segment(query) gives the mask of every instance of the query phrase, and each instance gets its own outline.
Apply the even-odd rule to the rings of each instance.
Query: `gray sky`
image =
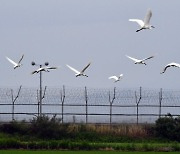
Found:
[[[47,73],[43,73],[43,85],[52,86],[60,86],[64,85],[71,86],[83,86],[99,88],[104,87],[113,87],[132,88],[141,86],[148,88],[180,89],[180,82],[179,78],[180,74],[180,69],[176,68],[169,69],[163,74],[160,73],[165,65],[171,62],[175,62],[180,63],[180,43],[179,39],[180,35],[180,20],[179,16],[180,12],[180,0],[115,0],[25,0],[0,0],[0,48],[1,54],[0,59],[1,81],[0,86],[5,87],[18,86],[39,87],[39,74],[31,75],[31,72],[38,67],[31,66],[31,60],[40,63],[49,62],[51,66],[61,66],[60,69]],[[155,26],[155,29],[142,31],[138,33],[134,32],[139,28],[137,24],[127,20],[133,18],[143,19],[148,8],[151,8],[153,15],[151,19],[151,24]],[[86,65],[90,60],[92,64],[87,70],[88,78],[84,77],[76,78],[73,72],[64,65],[68,64],[80,70]],[[141,65],[136,65],[124,55],[127,55],[141,59],[156,54],[156,57],[147,61],[147,66]],[[12,66],[5,58],[7,56],[17,61],[21,56],[24,52],[23,67],[14,70]],[[107,78],[112,75],[117,75],[123,73],[124,77],[122,81],[115,84]]]

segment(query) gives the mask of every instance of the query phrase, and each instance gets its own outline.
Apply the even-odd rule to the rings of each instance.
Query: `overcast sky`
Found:
[[[55,70],[48,73],[43,73],[43,86],[61,86],[63,85],[76,87],[83,86],[98,88],[109,87],[113,87],[132,88],[141,86],[148,88],[180,89],[180,69],[176,68],[170,68],[163,74],[160,73],[165,65],[171,62],[175,62],[180,63],[180,1],[178,0],[91,0],[11,0],[0,0],[0,65],[1,78],[0,86],[5,87],[18,86],[22,85],[28,87],[39,87],[39,74],[30,75],[32,71],[39,67],[31,66],[32,61],[41,64],[48,61],[50,66],[60,66],[59,70]],[[135,23],[127,21],[131,18],[143,19],[149,7],[152,11],[151,24],[156,27],[151,30],[143,30],[136,34],[136,30],[140,27]],[[76,78],[73,72],[66,67],[67,63],[80,71],[88,62],[92,62],[91,66],[85,71],[89,77],[80,77]],[[128,55],[140,59],[156,54],[155,58],[148,60],[146,65],[136,65],[124,55]],[[22,54],[24,53],[23,66],[14,70],[12,65],[7,61],[6,56],[16,61],[18,61]],[[124,74],[122,81],[115,83],[107,78],[110,76],[122,74]]]

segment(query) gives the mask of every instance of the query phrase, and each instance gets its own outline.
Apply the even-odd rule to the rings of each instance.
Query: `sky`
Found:
[[[0,70],[1,74],[0,87],[17,87],[21,85],[27,87],[39,87],[39,74],[32,75],[31,72],[37,69],[39,66],[31,66],[32,60],[38,64],[43,64],[48,61],[50,66],[57,66],[60,68],[47,73],[42,73],[43,86],[59,87],[63,85],[76,87],[80,87],[84,86],[96,88],[114,87],[127,88],[141,87],[149,88],[180,89],[180,69],[176,68],[169,68],[164,74],[160,74],[166,64],[173,62],[180,63],[180,44],[179,40],[180,34],[180,21],[179,16],[180,12],[179,8],[180,4],[179,0],[122,0],[31,0],[27,1],[21,0],[0,0],[0,50],[1,54],[0,59]],[[149,7],[152,11],[152,17],[150,22],[155,28],[151,30],[144,30],[137,33],[135,31],[139,28],[138,24],[128,21],[131,18],[143,19]],[[79,70],[89,63],[91,63],[90,67],[86,70],[86,74],[90,77],[80,77],[76,78],[74,74],[66,65],[67,64]],[[142,59],[155,54],[155,58],[148,60],[146,65],[136,65],[124,55]],[[18,62],[22,54],[24,54],[24,58],[22,62],[23,66],[14,70],[12,65],[7,61],[6,56]],[[124,74],[123,79],[119,82],[115,83],[107,78],[110,76],[122,74]]]

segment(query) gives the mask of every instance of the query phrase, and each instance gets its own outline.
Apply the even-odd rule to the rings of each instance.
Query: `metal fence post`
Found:
[[[39,90],[37,90],[37,114],[39,118],[40,111],[40,107],[38,106],[40,106],[39,97]]]
[[[171,112],[172,116],[178,116],[179,114],[180,105],[178,104],[180,99],[179,95],[179,91],[168,91],[161,88],[158,90],[147,90],[143,91],[142,87],[138,88],[134,90],[129,90],[121,91],[115,87],[113,87],[110,89],[91,89],[87,87],[81,87],[81,89],[65,89],[64,85],[56,89],[52,89],[42,88],[42,101],[47,93],[47,100],[42,102],[42,106],[44,110],[44,114],[47,114],[47,116],[56,115],[61,118],[61,123],[64,123],[71,118],[75,124],[75,122],[79,122],[78,117],[81,117],[84,123],[86,124],[93,122],[108,123],[109,127],[113,126],[114,122],[120,123],[122,118],[123,117],[127,118],[131,123],[131,119],[134,119],[134,123],[138,125],[142,122],[152,122],[149,120],[153,120],[165,116],[164,110]],[[30,118],[27,116],[40,116],[40,99],[39,95],[40,91],[34,88],[32,89],[21,89],[21,86],[16,88],[0,89],[0,106],[1,110],[0,113],[1,119],[8,118],[8,120],[17,120],[17,115],[25,119]],[[98,108],[98,110],[91,111]],[[49,110],[50,108],[55,110]],[[91,122],[91,118],[95,118],[92,120]],[[90,90],[94,90],[93,92]],[[68,101],[66,105],[66,101]]]
[[[85,101],[86,105],[85,103],[86,109],[86,125],[88,122],[88,98],[87,89],[85,85]]]
[[[136,104],[137,114],[136,112],[137,122],[137,126],[139,123],[139,104],[142,97],[142,88],[140,86],[140,93],[139,98],[138,100],[136,92],[135,90],[135,96]]]
[[[13,89],[11,89],[12,102],[12,121],[14,121],[14,102],[13,93]]]
[[[114,101],[116,97],[116,87],[114,87],[113,96],[112,101],[111,99],[111,95],[109,90],[109,96],[110,110],[110,127],[112,123],[112,106]]]
[[[12,121],[16,120],[15,119],[14,116],[14,112],[15,108],[14,110],[15,104],[15,103],[17,99],[19,96],[21,89],[22,86],[20,86],[20,87],[17,94],[15,98],[14,97],[13,93],[13,89],[11,89],[11,93],[12,103]]]
[[[159,119],[161,116],[161,110],[162,98],[162,89],[161,87],[159,94]]]
[[[61,92],[61,120],[63,124],[64,122],[64,108],[65,94],[65,86],[63,84],[63,90]]]

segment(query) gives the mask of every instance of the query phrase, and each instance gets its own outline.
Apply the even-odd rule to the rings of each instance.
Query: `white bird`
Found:
[[[152,15],[152,11],[149,9],[146,14],[146,15],[144,19],[144,21],[143,21],[139,19],[129,19],[129,21],[135,22],[139,24],[140,25],[140,29],[136,30],[136,32],[138,32],[144,29],[149,29],[156,28],[154,26],[150,25],[150,20]]]
[[[42,71],[47,72],[49,72],[49,69],[58,69],[58,67],[51,67],[45,66],[47,67],[43,67],[39,68],[31,73],[32,74],[38,73]]]
[[[15,66],[13,66],[15,70],[16,68],[21,66],[22,65],[21,62],[24,56],[24,53],[18,63],[14,62],[14,61],[7,57],[6,58],[6,59]]]
[[[166,65],[161,73],[161,74],[165,73],[166,69],[170,67],[176,67],[180,68],[180,64],[173,62],[171,63],[170,63]]]
[[[154,58],[154,56],[149,56],[151,57],[145,58],[140,60],[129,56],[127,55],[125,56],[134,61],[134,64],[141,64],[148,65],[144,62],[149,59]]]
[[[118,75],[120,76],[110,76],[109,79],[114,79],[115,81],[113,82],[117,82],[120,81],[121,78],[122,80],[123,74]]]
[[[68,65],[66,65],[67,67],[76,73],[75,75],[76,77],[80,76],[84,76],[88,77],[85,73],[84,75],[85,70],[89,67],[91,63],[87,63],[89,64],[87,65],[80,71],[79,71],[72,67]]]

